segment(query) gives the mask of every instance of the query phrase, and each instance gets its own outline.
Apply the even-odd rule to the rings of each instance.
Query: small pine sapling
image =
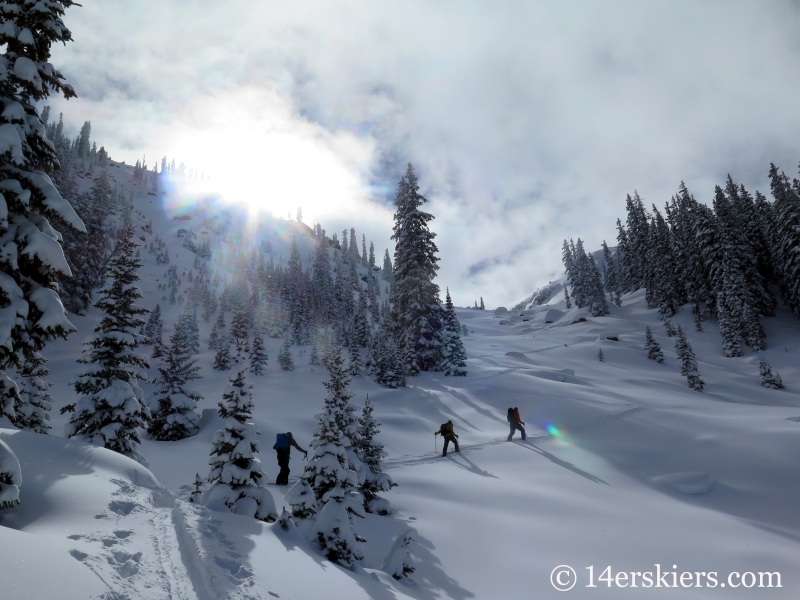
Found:
[[[654,360],[659,363],[664,363],[664,356],[659,344],[655,339],[651,329],[648,325],[646,328],[646,339],[645,348],[647,351],[647,359]]]
[[[284,338],[284,342],[278,355],[278,361],[282,369],[288,371],[294,370],[294,364],[290,344],[290,334],[287,332]]]
[[[681,374],[687,378],[688,385],[691,389],[702,391],[705,385],[699,374],[695,355],[680,325],[678,325],[676,332],[676,351],[680,364]]]
[[[396,539],[389,554],[384,562],[382,570],[390,575],[395,579],[400,580],[407,577],[415,571],[410,547],[416,540],[416,532],[411,527]]]
[[[268,356],[265,349],[263,336],[257,329],[254,335],[252,347],[250,353],[250,369],[252,374],[259,376],[264,375],[264,368],[268,360]]]
[[[604,362],[604,355],[601,347],[598,351],[597,355],[598,361],[603,362]]]
[[[772,389],[784,389],[785,387],[779,374],[772,371],[772,368],[762,356],[759,360],[760,374],[760,384],[765,387]]]
[[[196,477],[193,486],[194,486],[189,498],[189,502],[194,503],[198,502],[203,492],[202,493],[203,480],[199,473],[196,473]]]
[[[670,320],[665,320],[664,323],[666,330],[666,332],[668,337],[672,337],[676,334],[675,329],[672,324]]]
[[[220,371],[226,371],[231,368],[232,362],[232,358],[230,352],[230,346],[227,337],[222,336],[219,341],[217,350],[214,361],[213,368]]]

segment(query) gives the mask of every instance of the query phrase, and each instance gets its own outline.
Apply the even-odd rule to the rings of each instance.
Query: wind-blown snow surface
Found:
[[[762,592],[772,598],[795,598],[800,587],[799,447],[800,443],[800,321],[784,312],[764,322],[770,347],[763,354],[788,386],[779,392],[759,386],[757,355],[723,359],[715,324],[696,334],[688,309],[672,319],[687,331],[706,385],[704,394],[689,389],[679,372],[673,342],[639,293],[630,295],[608,317],[594,318],[558,303],[497,316],[492,311],[458,310],[459,318],[467,327],[468,376],[461,379],[425,372],[400,390],[382,389],[364,375],[352,383],[357,405],[370,393],[388,454],[385,467],[399,486],[387,495],[396,513],[357,521],[357,531],[367,539],[364,568],[355,574],[325,561],[298,533],[236,515],[214,513],[186,502],[196,472],[207,475],[211,438],[222,422],[215,412],[228,376],[211,369],[212,355],[206,349],[211,324],[201,323],[202,378],[192,388],[204,394],[200,434],[179,442],[145,441],[140,449],[150,468],[114,453],[57,437],[18,432],[6,421],[0,434],[22,465],[21,505],[4,513],[0,525],[0,586],[3,598],[343,598],[616,598],[625,597],[672,598],[746,597]],[[262,463],[271,482],[278,471],[271,447],[277,432],[289,431],[306,448],[324,401],[324,368],[310,366],[294,346],[296,371],[282,372],[276,359],[281,339],[268,339],[269,364],[263,377],[255,377],[255,419],[262,431]],[[657,563],[663,571],[692,572],[716,572],[720,583],[732,572],[780,572],[782,589],[702,587],[617,589],[596,580],[608,565],[613,573],[655,571]],[[99,315],[91,311],[87,317],[70,317],[80,331],[68,340],[51,344],[46,351],[54,383],[54,433],[60,436],[65,420],[57,410],[77,397],[66,384],[78,365],[74,362]],[[393,543],[411,525],[417,532],[413,550],[417,569],[406,586],[379,571]],[[194,255],[183,249],[173,230],[187,222],[171,222],[143,192],[138,205],[170,248],[174,264],[190,266]],[[167,269],[143,251],[142,288],[151,309],[162,297],[156,282]],[[432,432],[452,418],[463,452],[442,459]],[[558,565],[572,565],[580,578],[566,597],[550,586],[551,571]],[[507,407],[518,406],[528,428],[529,440],[508,442]],[[664,365],[645,359],[644,326],[650,325],[667,356]],[[166,337],[181,307],[162,302]],[[269,486],[280,512],[286,488]],[[294,452],[290,485],[305,465]],[[287,241],[274,237],[275,253],[288,257]],[[593,565],[596,588],[588,588],[588,567]],[[310,246],[301,248],[304,265]]]

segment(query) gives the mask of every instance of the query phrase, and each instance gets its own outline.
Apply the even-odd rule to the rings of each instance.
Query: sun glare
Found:
[[[196,103],[179,123],[171,127],[166,145],[175,159],[209,179],[192,178],[179,185],[188,196],[213,195],[226,202],[244,204],[252,211],[268,212],[278,217],[295,216],[298,207],[302,208],[306,222],[312,222],[331,215],[362,214],[370,203],[360,175],[368,170],[373,150],[371,140],[360,139],[349,133],[333,134],[295,115],[287,104],[271,93],[259,90],[243,90],[224,98],[212,98]]]

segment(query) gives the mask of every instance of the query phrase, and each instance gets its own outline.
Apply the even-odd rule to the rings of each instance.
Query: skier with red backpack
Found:
[[[306,459],[308,453],[296,443],[291,432],[285,433],[278,433],[276,437],[276,442],[273,448],[277,453],[277,461],[280,468],[280,471],[275,481],[276,485],[288,485],[288,479],[290,472],[289,466],[291,447],[292,445],[305,455]]]
[[[511,441],[516,430],[520,430],[523,441],[526,439],[526,433],[524,427],[524,421],[522,423],[518,407],[508,408],[507,419],[510,425],[510,432],[507,440]]]

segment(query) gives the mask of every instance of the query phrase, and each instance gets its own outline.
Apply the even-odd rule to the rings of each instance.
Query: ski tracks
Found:
[[[175,529],[172,523],[172,497],[167,490],[139,486],[123,480],[111,480],[117,487],[105,511],[94,516],[101,528],[91,533],[70,535],[69,539],[75,541],[77,546],[69,550],[69,554],[88,568],[109,588],[101,597],[108,600],[198,600],[182,558]]]

